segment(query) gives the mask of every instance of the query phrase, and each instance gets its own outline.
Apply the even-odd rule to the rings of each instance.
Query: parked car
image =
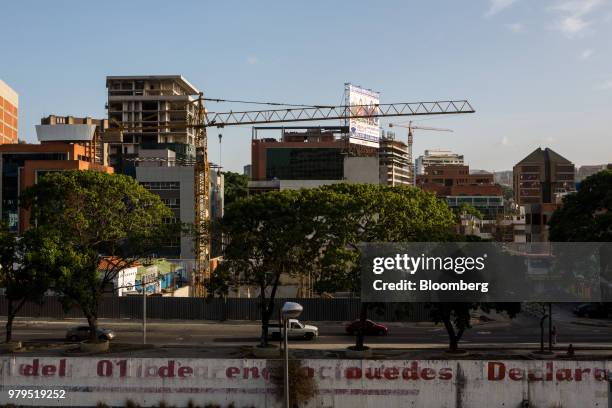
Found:
[[[77,341],[86,340],[90,338],[90,330],[89,326],[77,326],[67,330],[66,339],[70,341]],[[109,329],[97,328],[96,334],[99,340],[111,340],[115,338],[115,333]]]
[[[296,319],[289,319],[289,323],[288,338],[302,338],[308,340],[312,340],[319,336],[318,327],[311,325],[306,325],[302,323]],[[276,339],[280,339],[284,333],[284,329],[277,323],[270,323],[268,330],[269,335]]]
[[[608,311],[606,307],[602,305],[595,303],[584,303],[586,304],[581,304],[575,307],[573,311],[574,314],[579,317],[586,317],[590,318],[603,317],[608,317]]]
[[[380,324],[368,319],[365,322],[364,330],[364,334],[369,335],[388,335],[388,328],[384,325]],[[346,332],[352,335],[357,333],[361,324],[360,320],[355,320],[346,326]]]

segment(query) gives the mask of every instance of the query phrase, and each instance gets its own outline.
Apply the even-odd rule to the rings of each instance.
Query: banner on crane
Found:
[[[349,139],[350,143],[379,148],[380,129],[379,118],[375,117],[363,117],[361,118],[347,118],[346,123],[349,129]],[[345,100],[350,107],[351,115],[362,116],[376,113],[380,102],[380,94],[374,91],[355,86],[351,84],[345,84]]]

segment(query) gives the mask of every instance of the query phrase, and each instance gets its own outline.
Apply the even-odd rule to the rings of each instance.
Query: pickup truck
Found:
[[[300,322],[296,319],[289,319],[289,323],[288,338],[300,338],[308,340],[312,340],[318,337],[318,327],[310,325],[306,325]],[[270,323],[269,325],[268,332],[270,336],[275,339],[280,339],[284,333],[284,328],[279,324]]]

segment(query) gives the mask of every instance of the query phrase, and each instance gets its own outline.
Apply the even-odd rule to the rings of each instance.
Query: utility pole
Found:
[[[146,344],[146,316],[147,312],[146,308],[147,304],[146,285],[146,279],[144,275],[143,276],[142,280],[143,294],[143,317],[142,326],[143,344]]]

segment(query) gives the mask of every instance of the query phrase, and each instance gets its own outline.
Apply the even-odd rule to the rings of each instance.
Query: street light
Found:
[[[285,404],[285,408],[290,408],[289,391],[289,363],[288,340],[289,319],[296,318],[302,313],[303,309],[302,305],[294,302],[285,302],[281,310],[281,315],[283,319],[284,331],[284,348],[285,352],[284,365],[284,382]]]

